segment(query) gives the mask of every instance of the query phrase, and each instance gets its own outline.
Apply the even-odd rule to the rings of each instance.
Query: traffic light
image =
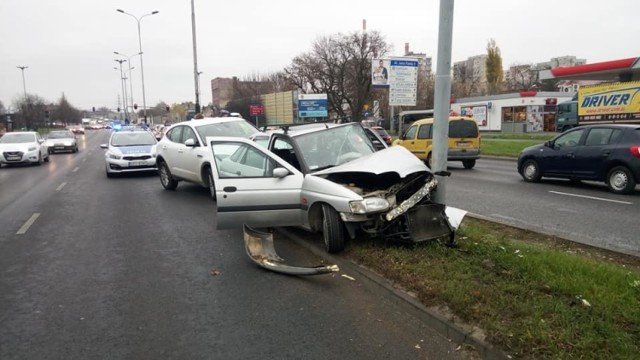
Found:
[[[95,107],[92,107],[92,111],[95,112]]]
[[[117,112],[120,112],[120,107],[118,107],[117,110]]]
[[[138,106],[139,105],[135,104],[133,106],[134,110],[137,110]]]

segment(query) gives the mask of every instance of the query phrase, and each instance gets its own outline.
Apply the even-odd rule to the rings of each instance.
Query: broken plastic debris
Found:
[[[338,265],[334,265],[310,267],[306,267],[290,266],[285,264],[283,259],[278,256],[275,250],[273,239],[273,235],[269,233],[257,231],[244,224],[244,240],[246,252],[255,263],[266,269],[276,272],[292,275],[312,275],[325,274],[339,271]]]
[[[341,276],[353,281],[355,281],[355,277],[354,279],[353,277],[343,274]]]

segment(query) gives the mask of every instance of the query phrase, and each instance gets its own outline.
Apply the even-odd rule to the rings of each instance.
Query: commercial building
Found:
[[[575,93],[563,92],[552,92],[522,91],[521,92],[495,95],[452,99],[451,110],[459,114],[473,116],[477,122],[481,131],[490,132],[513,133],[529,133],[555,131],[555,120],[556,104],[572,99]]]

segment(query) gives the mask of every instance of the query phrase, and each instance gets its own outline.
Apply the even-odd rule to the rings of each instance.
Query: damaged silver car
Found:
[[[326,250],[331,253],[342,252],[348,239],[355,239],[359,232],[393,241],[413,243],[442,238],[452,242],[457,228],[466,212],[433,202],[431,197],[437,186],[436,178],[426,165],[403,147],[394,146],[378,151],[359,123],[316,123],[298,126],[285,126],[271,133],[267,148],[245,138],[206,137],[215,157],[215,165],[212,170],[217,198],[217,229],[247,226],[256,227],[300,226],[310,231],[322,233]]]

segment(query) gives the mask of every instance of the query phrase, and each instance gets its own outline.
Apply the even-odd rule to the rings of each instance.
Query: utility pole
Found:
[[[446,171],[447,162],[449,122],[451,82],[451,59],[454,0],[440,0],[439,29],[437,57],[437,63],[435,87],[434,112],[433,141],[434,146],[432,162],[434,172]],[[435,203],[445,204],[446,192],[446,176],[436,175],[438,184],[434,197]]]
[[[25,98],[26,100],[27,95],[26,88],[26,84],[25,79],[24,70],[28,68],[28,66],[17,66],[17,68],[21,69],[22,72],[23,88]]]

